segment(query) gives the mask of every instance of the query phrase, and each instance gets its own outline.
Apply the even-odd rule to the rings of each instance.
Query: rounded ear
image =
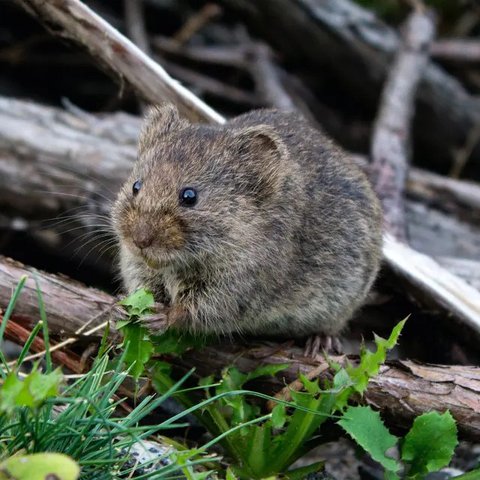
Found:
[[[243,184],[247,188],[254,194],[260,194],[258,200],[268,198],[280,189],[284,171],[285,173],[284,160],[288,155],[288,151],[284,143],[272,127],[265,125],[257,125],[235,131],[233,137],[233,148],[238,159],[238,163],[237,167],[243,180]]]
[[[253,156],[257,154],[272,156],[277,157],[278,160],[287,155],[287,150],[282,140],[271,126],[262,124],[249,127],[234,132],[234,147],[241,156]]]
[[[156,106],[150,107],[147,113],[140,136],[140,150],[151,145],[158,138],[171,132],[181,130],[190,124],[188,122],[180,117],[177,109],[173,104],[167,103]]]

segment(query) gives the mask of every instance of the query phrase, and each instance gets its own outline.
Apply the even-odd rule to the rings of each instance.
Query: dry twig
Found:
[[[221,14],[222,10],[216,3],[208,3],[201,8],[195,15],[191,16],[178,32],[173,35],[173,39],[179,44],[182,45],[188,42],[191,37],[200,30],[209,22]]]
[[[450,38],[446,39],[443,39],[433,42],[430,48],[430,55],[437,60],[444,61],[469,64],[470,63],[476,64],[480,63],[480,42],[478,39],[456,38]]]
[[[148,55],[150,55],[150,49],[148,36],[145,25],[144,9],[143,0],[124,0],[124,6],[127,31],[128,35],[132,40],[142,51]]]
[[[371,149],[372,165],[371,174],[375,189],[382,203],[386,230],[402,241],[406,240],[404,193],[409,161],[410,122],[413,114],[415,93],[427,61],[428,46],[434,35],[435,28],[431,14],[416,9],[409,17],[404,27],[404,42],[396,57],[382,95],[380,108],[376,120]]]

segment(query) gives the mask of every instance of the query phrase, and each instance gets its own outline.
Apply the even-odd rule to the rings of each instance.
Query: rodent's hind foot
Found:
[[[303,354],[305,357],[314,358],[322,352],[337,354],[342,354],[342,345],[340,340],[337,336],[315,334],[307,338],[305,345]]]

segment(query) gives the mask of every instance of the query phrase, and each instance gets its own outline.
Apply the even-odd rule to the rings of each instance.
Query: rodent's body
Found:
[[[188,331],[220,334],[245,333],[301,337],[312,334],[337,335],[365,298],[378,271],[381,255],[381,216],[379,204],[365,176],[332,141],[296,114],[265,110],[254,111],[236,118],[222,126],[192,125],[180,119],[171,107],[164,107],[151,115],[141,136],[139,158],[131,178],[119,195],[113,214],[114,224],[120,237],[122,274],[127,290],[132,291],[142,286],[150,288],[158,301],[166,305],[165,323]],[[179,206],[179,190],[191,186],[198,195],[198,203],[191,207]],[[143,182],[137,196],[132,198],[131,185],[137,178]]]

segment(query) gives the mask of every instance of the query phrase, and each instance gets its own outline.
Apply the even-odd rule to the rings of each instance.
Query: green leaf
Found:
[[[43,401],[47,398],[57,396],[59,390],[59,386],[63,378],[60,368],[57,369],[48,374],[41,374],[40,372],[36,371],[26,377],[24,381],[26,389],[28,388],[36,404],[37,404]]]
[[[234,473],[233,472],[230,467],[228,467],[226,473],[226,480],[238,480]]]
[[[154,298],[152,293],[144,288],[141,288],[120,301],[118,303],[126,308],[127,312],[131,316],[135,316],[137,317],[146,313],[149,313],[154,304]]]
[[[303,374],[299,374],[299,378],[303,385],[305,389],[309,394],[314,395],[318,394],[320,392],[320,388],[318,382],[318,380],[311,381],[304,375]]]
[[[396,344],[405,323],[406,318],[396,325],[388,339],[384,339],[375,335],[375,341],[377,348],[374,353],[365,348],[362,349],[358,366],[347,366],[344,371],[340,370],[336,375],[334,379],[334,386],[336,387],[350,383],[352,387],[346,387],[344,391],[337,395],[336,410],[343,410],[346,406],[353,392],[363,394],[367,387],[369,379],[377,374],[381,365],[385,362],[388,350],[392,349]]]
[[[324,462],[315,462],[315,463],[302,467],[287,471],[284,477],[288,480],[303,480],[311,474],[322,472],[324,467]]]
[[[258,378],[262,376],[273,376],[277,374],[277,373],[286,369],[289,367],[289,364],[269,364],[260,366],[251,372],[248,373],[246,381],[249,381]]]
[[[213,374],[209,375],[210,376],[200,378],[198,382],[198,385],[202,387],[207,387],[215,383],[215,377]]]
[[[147,329],[140,324],[136,323],[132,323],[123,327],[122,332],[124,335],[124,343],[125,349],[123,358],[126,365],[130,368],[129,372],[134,378],[136,381],[142,374],[146,364],[151,358],[153,351],[153,345],[148,334]]]
[[[16,373],[13,372],[8,374],[0,390],[0,411],[5,412],[11,412],[17,405],[17,399],[24,386],[22,381],[17,377]]]
[[[398,440],[395,436],[391,435],[383,423],[378,412],[373,411],[369,406],[351,406],[346,409],[343,417],[337,422],[373,459],[381,464],[387,471],[395,473],[400,469],[399,463],[394,459],[387,456],[387,451],[396,445]]]
[[[222,370],[222,375],[221,384],[217,388],[217,394],[225,393],[230,391],[239,390],[241,389],[248,378],[248,374],[241,373],[236,367],[230,367]]]
[[[46,480],[52,478],[60,480],[74,480],[78,479],[80,472],[79,466],[69,456],[58,453],[38,453],[29,455],[16,455],[9,458],[0,464],[0,480],[6,479],[23,480]]]
[[[38,406],[48,398],[58,395],[59,386],[63,378],[61,371],[57,369],[48,374],[43,374],[35,369],[22,380],[13,372],[9,374],[0,390],[0,411],[6,412],[10,412],[16,407],[24,406],[33,408]]]
[[[457,443],[457,430],[455,421],[448,410],[443,414],[434,411],[421,415],[415,419],[412,427],[406,436],[402,448],[402,460],[409,463],[410,467],[408,473],[408,477],[413,479],[422,478],[427,473],[436,471],[448,465],[452,457]]]
[[[362,393],[366,390],[369,379],[377,374],[381,365],[385,362],[387,351],[393,348],[396,344],[402,329],[406,321],[406,319],[397,324],[392,331],[390,337],[386,340],[376,335],[374,336],[377,347],[376,352],[372,352],[366,349],[361,353],[361,358],[360,365],[356,368],[351,368],[348,372],[351,378],[355,381],[354,388],[358,393]]]
[[[273,427],[279,429],[277,428],[282,428],[286,422],[287,418],[285,405],[279,404],[278,404],[273,408],[272,413],[271,421]]]
[[[190,348],[202,348],[207,342],[209,338],[202,336],[196,336],[186,333],[181,333],[177,330],[173,329],[168,329],[164,334],[156,336],[152,336],[152,340],[154,347],[155,354],[173,354],[180,355]]]

